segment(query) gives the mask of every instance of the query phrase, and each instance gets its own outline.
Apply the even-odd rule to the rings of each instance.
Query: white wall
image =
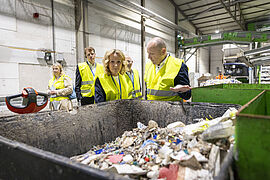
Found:
[[[192,53],[197,49],[192,48],[194,49],[191,49],[191,51],[188,50],[186,51],[190,53],[187,53],[185,61],[186,61],[186,65],[188,66],[189,70],[189,72],[196,72],[196,51],[192,56]]]
[[[199,73],[202,74],[209,72],[209,47],[202,47],[198,49],[199,51]]]
[[[198,86],[198,82],[197,79],[204,74],[209,72],[209,47],[201,47],[203,48],[199,48],[191,57],[191,54],[197,49],[193,48],[190,52],[188,51],[190,50],[186,51],[190,53],[188,53],[185,59],[189,61],[185,62],[189,69],[189,73],[190,83],[192,87],[196,87]]]
[[[223,73],[224,69],[223,71],[223,61],[222,63],[223,56],[223,52],[222,50],[223,46],[221,45],[217,46],[213,46],[209,47],[211,48],[211,60],[210,65],[211,63],[211,68],[210,73],[214,75],[217,75],[218,73],[217,67],[218,67],[220,71],[221,69]]]
[[[39,91],[45,91],[47,87],[48,81],[51,77],[51,71],[50,66],[43,60],[37,58],[37,49],[53,49],[51,18],[51,9],[50,0],[27,0],[23,1],[17,0],[0,0],[1,7],[0,10],[0,65],[0,72],[2,72],[0,78],[1,81],[0,96],[4,96],[21,92],[22,88],[25,87],[31,86],[35,88]],[[74,20],[74,10],[71,0],[69,6],[57,3],[54,4],[55,12],[55,49],[57,53],[62,53],[65,60],[66,60],[68,67],[65,69],[66,73],[74,79],[74,67],[76,63],[76,52]],[[33,13],[36,13],[37,11],[40,15],[38,19],[33,19]]]
[[[152,34],[147,36],[150,36],[148,37],[157,36],[162,37],[166,42],[167,47],[167,51],[174,54],[175,48],[175,31],[153,21],[150,19],[146,19],[146,32]],[[165,18],[174,23],[175,19],[175,9],[173,5],[168,1],[164,0],[146,0],[145,3],[145,7],[155,13]],[[160,31],[156,31],[154,28],[157,28],[161,30]],[[146,41],[147,44],[148,40],[148,38]],[[150,27],[155,27],[153,28]]]

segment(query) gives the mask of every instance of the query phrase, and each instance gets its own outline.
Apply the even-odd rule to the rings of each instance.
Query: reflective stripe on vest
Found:
[[[171,91],[157,90],[151,89],[147,89],[147,95],[162,96],[178,96],[178,93]]]
[[[176,93],[170,90],[170,87],[174,87],[174,80],[180,70],[183,60],[178,59],[171,56],[168,56],[162,68],[156,73],[156,69],[155,66],[151,61],[146,64],[145,73],[144,79],[145,79],[147,91],[147,99],[150,100],[171,101],[179,101],[181,100],[180,96]]]
[[[96,71],[95,76],[93,74],[87,62],[83,62],[85,63],[79,63],[78,66],[79,70],[82,80],[80,89],[83,97],[92,97],[94,94],[94,85],[93,87],[95,77],[101,74],[105,71],[103,71],[103,66],[97,63],[96,64]]]
[[[54,83],[55,79],[55,75],[52,79],[49,80],[49,87],[51,88],[53,85],[57,91],[59,89],[63,89],[65,88],[64,81],[64,77],[68,77],[69,78],[68,76],[64,75],[63,75],[55,82]],[[59,96],[52,98],[51,96],[50,98],[51,103],[53,101],[60,101],[64,99],[70,99],[66,96]]]
[[[81,93],[91,93],[91,90],[81,90]]]
[[[82,80],[81,85],[93,84],[93,81],[83,81]]]
[[[109,101],[116,100],[120,99],[120,90],[119,81],[114,80],[113,82],[112,77],[106,74],[103,74],[98,77],[100,81],[102,87],[106,95],[106,101]],[[121,95],[122,99],[128,99],[128,85],[126,81],[126,77],[124,77],[124,75],[119,74],[119,78],[121,85],[121,90],[122,94]]]

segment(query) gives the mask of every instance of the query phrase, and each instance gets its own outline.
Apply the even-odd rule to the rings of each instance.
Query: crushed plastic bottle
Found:
[[[202,139],[205,140],[209,140],[222,138],[226,138],[232,136],[234,133],[234,129],[233,122],[231,120],[227,120],[229,121],[221,122],[215,125],[210,127],[202,133]]]

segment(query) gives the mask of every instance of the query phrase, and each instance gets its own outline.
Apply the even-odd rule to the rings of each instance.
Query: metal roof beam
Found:
[[[202,5],[190,8],[182,10],[183,12],[188,11],[189,11],[200,8],[210,5],[216,4],[220,3],[217,1],[215,2],[214,2]]]
[[[217,10],[223,9],[223,6],[221,5],[217,6],[213,6],[203,11],[187,15],[188,16],[190,20],[194,20],[198,15],[209,12]],[[231,6],[232,5],[236,5],[235,4],[240,2],[243,3],[247,3],[255,0],[239,0],[237,1],[232,2]],[[268,4],[270,3],[268,3],[264,3],[256,6],[257,7]],[[243,8],[242,10],[248,9],[252,7],[248,7],[249,8]],[[229,3],[224,3],[227,4]],[[184,19],[179,19],[182,20]],[[253,7],[255,6],[251,6]],[[232,12],[234,12],[233,10]],[[226,14],[225,12],[224,14]]]
[[[189,14],[188,17],[188,18],[192,19],[198,16],[198,15],[202,15],[201,14],[213,11],[220,9],[222,9],[224,8],[220,5],[216,5],[214,6],[213,6],[202,11],[198,13]]]
[[[241,24],[245,25],[245,21],[244,16],[241,9],[240,3],[236,4],[238,5],[236,6],[235,6],[235,10],[237,9],[236,8],[238,6],[238,9],[240,17],[239,16],[240,24]],[[236,10],[235,12],[235,16],[234,16],[237,20],[236,12]]]
[[[170,4],[174,4],[173,5],[184,18],[187,19],[187,17],[185,13],[183,12],[182,11],[179,7],[180,6],[176,6],[178,5],[173,1],[175,0],[168,0],[172,3]],[[195,29],[197,35],[197,32],[201,34],[201,33],[198,29],[191,21],[187,20],[191,26]]]
[[[228,22],[216,24],[206,25],[208,26],[197,27],[201,29],[210,27],[214,26],[218,26],[227,24],[231,23],[235,23],[235,21],[232,21]]]
[[[222,28],[226,30],[222,31],[222,33],[226,32],[230,32],[234,30],[242,31],[239,29],[241,28],[237,28],[238,26],[237,27],[233,26],[223,26]],[[216,28],[211,28],[213,29],[207,29],[201,32],[204,32],[202,33],[211,31],[214,33],[215,33]]]
[[[261,12],[266,11],[270,11],[268,10],[260,10],[256,11],[247,13],[244,14],[243,12],[244,17],[246,15],[248,15]],[[202,17],[193,19],[193,21],[203,19],[209,18],[213,17],[213,15],[209,15],[209,16]],[[224,13],[220,13],[214,15],[216,16],[228,14],[225,12]],[[233,10],[232,12],[234,12]]]
[[[258,13],[266,11],[270,11],[270,9],[266,9],[264,10],[260,10],[252,12],[247,13],[243,13],[243,15],[248,15],[256,13]]]
[[[197,20],[208,18],[213,17],[213,15],[208,15],[210,16],[206,16],[197,18],[189,18],[189,19],[194,21]],[[221,12],[223,13],[219,13],[214,15],[215,17],[221,15],[227,15],[227,12]]]
[[[224,4],[223,0],[219,0],[222,5],[231,17],[236,23],[240,26],[241,30],[245,30],[245,27],[242,25],[244,24],[242,24],[237,20],[235,16],[234,17],[230,9],[228,9],[228,7]]]
[[[187,5],[192,3],[202,1],[200,0],[195,0],[181,4],[180,4],[176,6],[182,6]]]
[[[241,9],[244,10],[248,9],[262,6],[267,5],[269,5],[270,3],[270,2],[266,2],[268,3],[256,4],[258,5],[252,5]]]
[[[204,35],[211,34],[215,34],[215,30],[217,29],[212,29],[208,30],[202,31]],[[223,31],[223,33],[226,32],[236,31],[240,31],[238,27],[237,29],[236,28],[232,29]]]
[[[208,21],[198,22],[200,23],[194,23],[196,26],[202,24],[204,24],[214,22],[224,20],[232,18],[230,17],[223,17],[225,18],[216,19]],[[236,15],[239,16],[241,15]]]
[[[220,41],[205,43],[199,44],[189,45],[183,46],[180,48],[184,49],[195,48],[201,47],[212,46],[224,44],[242,44],[247,45],[251,43],[249,42],[239,41],[223,40],[224,41]]]
[[[265,15],[265,16],[256,17],[246,18],[245,20],[249,22],[247,23],[251,23],[262,24],[260,25],[267,23],[269,23],[270,22],[269,15]]]

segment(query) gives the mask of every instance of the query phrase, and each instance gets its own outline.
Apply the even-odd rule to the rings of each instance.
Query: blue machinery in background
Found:
[[[238,80],[244,83],[248,83],[249,79],[249,67],[244,63],[234,62],[236,63],[225,63],[223,64],[224,68],[224,75],[233,77]]]

